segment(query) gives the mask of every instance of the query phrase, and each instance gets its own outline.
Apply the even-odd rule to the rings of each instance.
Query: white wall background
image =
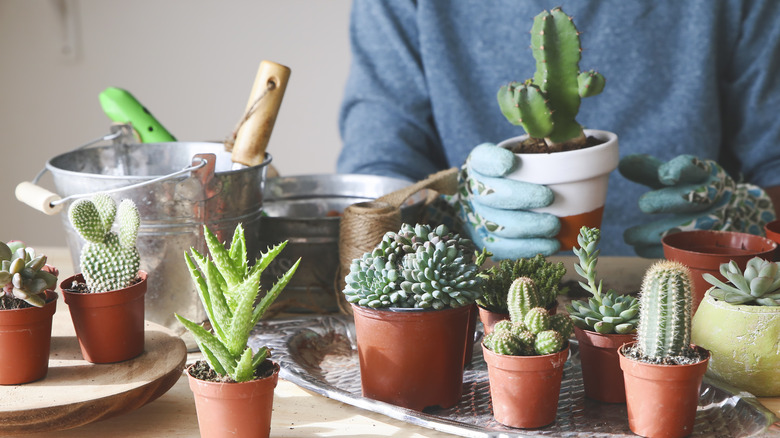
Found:
[[[291,67],[292,74],[268,148],[281,175],[333,173],[340,144],[336,118],[349,63],[348,26],[350,0],[121,0],[0,0],[0,159],[3,185],[0,194],[0,240],[20,239],[36,247],[65,245],[60,216],[47,216],[14,199],[15,184],[32,179],[47,160],[108,132],[110,122],[99,105],[98,94],[109,85],[127,89],[180,141],[222,140],[231,132],[244,110],[260,60],[266,59]],[[42,179],[40,184],[54,191],[50,174]]]

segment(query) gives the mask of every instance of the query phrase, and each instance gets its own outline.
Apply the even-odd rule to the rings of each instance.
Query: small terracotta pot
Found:
[[[483,330],[485,335],[489,334],[493,330],[493,326],[498,322],[511,319],[509,313],[494,312],[477,305],[479,313],[479,318],[483,325]],[[547,307],[548,313],[552,315],[556,314],[558,309],[557,299],[554,303]]]
[[[780,246],[780,219],[769,222],[766,224],[764,228],[766,235],[766,237],[779,244]],[[780,249],[775,251],[775,258],[772,260],[776,261],[780,260]]]
[[[362,390],[365,397],[420,411],[427,407],[436,406],[447,408],[456,405],[462,395],[463,368],[470,306],[439,310],[399,309],[399,311],[361,307],[353,305]]]
[[[201,438],[244,437],[253,437],[266,438],[270,435],[274,390],[278,383],[279,365],[274,362],[274,374],[266,378],[239,383],[227,383],[211,382],[198,379],[187,373],[190,388],[194,396]]]
[[[473,353],[477,321],[479,314],[478,307],[475,303],[470,306],[468,320],[466,342],[464,357],[464,368],[470,364],[473,358]]]
[[[564,365],[568,358],[569,350],[568,346],[561,352],[540,356],[511,356],[494,353],[482,344],[483,356],[488,368],[493,415],[497,422],[511,427],[526,428],[535,428],[545,426],[554,422],[556,417]]]
[[[579,351],[585,394],[590,399],[608,403],[625,403],[626,399],[623,374],[621,369],[617,350],[621,346],[636,339],[636,334],[603,334],[593,331],[585,330],[575,327],[575,336],[579,344]]]
[[[14,385],[26,383],[41,379],[47,374],[50,349],[52,318],[56,310],[56,304],[58,296],[55,292],[46,290],[46,304],[42,307],[32,307],[23,309],[5,310],[0,310],[0,385]]]
[[[693,312],[695,313],[705,293],[712,286],[702,278],[702,274],[709,273],[723,281],[727,281],[719,272],[720,264],[734,260],[743,271],[748,260],[756,256],[770,260],[774,257],[778,244],[767,238],[746,233],[718,231],[698,230],[700,231],[686,231],[670,234],[662,238],[665,259],[677,261],[687,266],[691,271],[693,282]]]
[[[629,427],[632,432],[640,436],[649,437],[681,438],[693,433],[701,383],[709,361],[709,351],[700,347],[692,346],[708,357],[693,365],[656,365],[628,359],[622,351],[635,343],[633,342],[619,349],[619,358],[625,381]]]
[[[84,359],[92,363],[112,363],[131,359],[141,354],[144,349],[144,298],[147,288],[147,272],[139,271],[141,281],[129,287],[113,291],[97,293],[79,293],[66,290],[74,281],[83,282],[83,276],[79,274],[69,278],[60,283],[65,302],[69,307],[71,317]]]

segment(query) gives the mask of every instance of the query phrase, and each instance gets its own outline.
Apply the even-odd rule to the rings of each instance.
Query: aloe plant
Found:
[[[235,229],[230,248],[226,248],[204,224],[205,240],[210,256],[203,255],[193,248],[184,256],[190,273],[214,331],[208,331],[202,326],[176,314],[176,318],[191,332],[210,367],[221,376],[228,376],[236,382],[252,380],[257,369],[270,354],[268,347],[260,347],[256,353],[247,345],[250,332],[290,280],[297,269],[300,259],[288,270],[256,304],[260,289],[260,279],[264,270],[286,246],[287,240],[267,250],[250,268],[247,261],[246,244],[243,228],[240,223]]]
[[[733,304],[752,304],[766,306],[780,306],[780,263],[764,260],[759,257],[754,257],[747,262],[744,274],[734,260],[721,264],[719,268],[720,273],[730,282],[726,284],[708,272],[703,275],[704,280],[714,286],[709,292],[711,297]]]

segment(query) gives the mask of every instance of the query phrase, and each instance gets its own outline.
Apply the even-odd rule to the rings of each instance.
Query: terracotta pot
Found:
[[[720,264],[734,260],[743,271],[748,260],[756,256],[772,260],[778,244],[764,237],[744,233],[734,232],[699,230],[701,231],[686,231],[670,234],[662,238],[665,259],[677,261],[687,266],[691,271],[693,282],[693,312],[695,313],[705,293],[712,286],[702,278],[702,274],[709,273],[723,281],[727,281],[719,272]]]
[[[477,321],[479,314],[478,307],[475,303],[470,306],[468,320],[466,342],[464,357],[464,368],[468,366],[472,362],[475,339]]]
[[[635,434],[646,437],[660,437],[671,438],[689,436],[693,431],[698,403],[701,383],[709,361],[709,352],[701,347],[693,346],[708,358],[691,365],[655,365],[629,359],[623,353],[623,349],[634,344],[633,342],[619,349],[619,358],[625,381],[629,428]]]
[[[70,314],[84,359],[92,363],[112,363],[131,359],[141,354],[144,349],[144,298],[147,288],[147,274],[143,271],[139,271],[140,282],[124,289],[98,293],[79,293],[66,290],[74,281],[83,282],[83,276],[79,274],[69,278],[60,283],[65,302],[69,307]]]
[[[577,237],[582,226],[600,228],[606,197],[609,173],[617,167],[619,159],[618,140],[617,135],[611,132],[595,130],[585,130],[585,134],[604,141],[602,144],[584,149],[546,154],[542,153],[516,154],[522,165],[506,177],[547,186],[555,193],[555,200],[550,206],[532,211],[549,213],[560,217],[561,229],[557,236],[563,250],[570,250],[577,245]],[[502,141],[499,146],[506,147],[526,139],[526,135]]]
[[[568,345],[562,352],[540,356],[512,356],[496,354],[482,344],[483,356],[488,368],[493,415],[497,422],[511,427],[526,428],[535,428],[545,426],[555,421],[564,366],[568,358],[569,350]]]
[[[780,246],[780,219],[769,222],[765,225],[764,230],[766,234],[766,237],[779,244]],[[776,261],[780,260],[780,249],[775,251],[775,258],[772,260]]]
[[[593,331],[585,330],[575,327],[574,331],[579,344],[579,351],[585,394],[590,399],[608,403],[625,403],[626,399],[623,374],[621,369],[617,351],[619,347],[626,343],[636,340],[636,334],[603,334]]]
[[[5,310],[0,310],[0,385],[14,385],[31,382],[43,378],[47,374],[50,349],[52,319],[56,309],[56,304],[58,296],[55,292],[46,290],[46,304],[42,307],[32,307],[23,309]]]
[[[692,321],[692,342],[711,351],[711,358],[708,370],[708,375],[757,396],[768,397],[780,397],[780,354],[778,354],[778,339],[780,339],[780,306],[734,305],[711,297],[708,291]]]
[[[211,382],[198,379],[187,373],[190,388],[193,393],[196,407],[200,436],[204,438],[239,437],[269,437],[270,433],[274,391],[278,383],[279,365],[274,362],[274,374],[266,378],[239,383],[227,383]]]
[[[477,305],[480,320],[483,325],[483,330],[485,335],[489,334],[493,330],[493,326],[498,322],[511,319],[509,313],[494,312]],[[554,303],[547,307],[548,313],[552,315],[556,314],[558,309],[557,299]]]
[[[439,310],[401,309],[397,311],[353,306],[363,396],[369,398],[420,411],[427,407],[436,406],[448,408],[458,403],[462,393],[463,369],[470,306]]]

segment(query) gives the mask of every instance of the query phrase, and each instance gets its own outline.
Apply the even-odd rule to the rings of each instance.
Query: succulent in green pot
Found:
[[[478,305],[487,310],[497,313],[508,313],[507,298],[509,288],[518,277],[528,277],[533,281],[539,294],[535,306],[548,308],[554,305],[558,295],[567,293],[567,288],[561,288],[561,280],[567,270],[562,262],[555,263],[548,261],[543,255],[539,254],[531,258],[522,258],[514,260],[508,259],[501,260],[495,265],[483,271],[479,274],[484,280],[480,295],[476,301]]]
[[[748,261],[744,273],[734,260],[720,265],[719,271],[730,283],[725,283],[709,273],[705,273],[701,276],[714,287],[709,290],[709,295],[716,299],[723,300],[730,304],[741,304],[771,306],[780,306],[780,263],[767,261],[759,257],[754,257]]]
[[[592,295],[587,301],[573,301],[566,306],[569,313],[576,326],[584,330],[589,330],[604,334],[614,333],[621,334],[635,333],[639,318],[639,299],[630,295],[620,294],[611,289],[603,293],[603,280],[596,281],[596,268],[600,251],[597,247],[600,240],[600,229],[582,226],[578,238],[579,248],[573,248],[573,252],[578,258],[578,262],[574,267],[576,272],[587,281],[579,281],[579,285]]]
[[[47,257],[43,254],[37,255],[33,247],[27,247],[22,241],[11,241],[7,243],[0,242],[0,309],[24,307],[19,302],[23,302],[30,306],[43,307],[46,301],[46,290],[53,290],[56,286],[58,272],[54,268],[46,266]]]

